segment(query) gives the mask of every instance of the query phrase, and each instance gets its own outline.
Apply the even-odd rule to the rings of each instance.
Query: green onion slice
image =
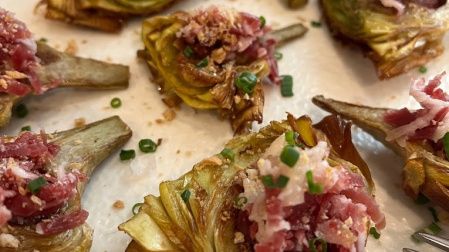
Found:
[[[156,151],[157,149],[157,144],[153,141],[150,139],[143,139],[139,141],[139,148],[142,152],[147,153],[151,153]]]
[[[424,66],[420,66],[418,70],[419,72],[424,74],[425,73],[427,72],[427,68]]]
[[[295,145],[301,147],[302,145],[301,143],[297,143],[296,141],[299,136],[299,134],[298,132],[294,132],[290,130],[285,133],[285,139],[288,144],[288,145],[295,146]]]
[[[183,51],[183,53],[186,58],[190,58],[194,55],[194,51],[193,50],[190,46],[186,46]]]
[[[281,85],[281,95],[284,97],[289,97],[293,96],[293,77],[289,75],[285,75],[281,76],[282,80]]]
[[[440,221],[439,220],[439,219],[437,215],[436,210],[432,207],[428,207],[428,209],[431,213],[435,223]]]
[[[449,132],[447,132],[444,136],[442,140],[443,142],[444,149],[446,157],[446,160],[449,160]]]
[[[313,27],[317,27],[315,28],[321,27],[321,22],[315,21],[311,21],[311,26]]]
[[[138,209],[144,204],[142,203],[137,203],[132,207],[132,211],[133,215],[136,215],[138,211]]]
[[[422,194],[418,194],[417,198],[414,201],[415,204],[419,205],[423,205],[429,203],[430,201],[427,197]]]
[[[376,239],[379,239],[381,235],[377,231],[375,228],[376,227],[371,227],[369,231],[370,234],[374,236],[373,237]]]
[[[129,150],[121,150],[120,154],[119,154],[120,156],[120,160],[127,160],[135,158],[136,154],[135,155],[135,150],[131,150],[133,149]]]
[[[224,148],[220,153],[223,157],[232,161],[234,161],[235,156],[235,152],[231,149],[227,148]]]
[[[262,181],[267,188],[284,188],[287,184],[289,180],[289,178],[288,177],[284,175],[280,175],[275,183],[272,175],[266,175],[262,177]]]
[[[280,158],[281,161],[285,164],[290,167],[294,167],[294,166],[297,162],[300,156],[300,153],[292,146],[288,145],[286,146],[285,146],[281,153]]]
[[[43,177],[39,177],[29,182],[27,185],[28,190],[33,194],[37,194],[41,189],[44,185],[48,184],[48,183]]]
[[[318,252],[318,249],[316,246],[316,242],[319,242],[321,245],[321,249],[319,251],[325,252],[326,250],[327,252],[327,244],[325,240],[321,238],[315,238],[309,241],[309,247],[312,252]]]
[[[312,194],[319,194],[323,193],[323,189],[322,185],[318,183],[314,183],[313,180],[313,174],[311,170],[310,170],[306,172],[306,177],[309,189],[309,193]]]
[[[23,126],[21,129],[21,131],[31,131],[31,127],[29,126]]]
[[[262,29],[266,24],[266,20],[264,16],[260,16],[260,29]]]
[[[196,67],[198,68],[202,68],[208,66],[208,59],[207,57],[201,60],[201,61],[197,63]]]
[[[257,77],[253,74],[249,72],[244,72],[236,79],[235,84],[236,86],[245,93],[250,95],[253,93],[254,89],[254,88],[258,82]]]
[[[247,197],[241,196],[240,196],[236,198],[235,201],[235,206],[239,207],[240,208],[244,206],[246,203],[247,205],[248,200]]]
[[[188,190],[186,190],[181,193],[181,197],[184,202],[187,202],[188,201],[191,194],[192,193]]]
[[[39,39],[40,42],[47,43],[48,41],[48,39],[44,37],[43,37]]]
[[[437,235],[442,231],[441,227],[440,227],[434,222],[432,222],[427,228],[435,235]]]
[[[112,99],[110,103],[111,107],[114,108],[119,108],[122,104],[121,99],[116,97]]]
[[[19,118],[23,118],[28,115],[28,110],[25,104],[19,104],[18,106],[17,104],[16,110],[15,108],[16,113]]]
[[[276,59],[277,60],[281,60],[283,58],[283,54],[277,51],[275,51],[274,55]]]

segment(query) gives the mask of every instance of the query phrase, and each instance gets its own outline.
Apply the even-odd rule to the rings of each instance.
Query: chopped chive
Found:
[[[289,177],[282,175],[280,175],[277,180],[276,183],[276,187],[279,188],[285,188],[289,180]]]
[[[262,177],[262,181],[264,185],[268,188],[284,188],[287,184],[289,180],[288,176],[280,175],[278,178],[276,182],[274,182],[274,179],[272,175],[266,175]]]
[[[434,222],[432,222],[427,228],[435,235],[437,235],[442,231],[441,227],[440,227]]]
[[[43,177],[39,177],[39,178],[33,180],[28,183],[27,186],[28,190],[33,194],[37,194],[41,189],[44,185],[48,184],[48,183]]]
[[[444,136],[442,140],[443,142],[444,151],[446,156],[446,160],[449,160],[449,132],[447,132]]]
[[[23,126],[21,129],[22,133],[24,131],[31,131],[31,127],[29,126]]]
[[[23,118],[28,115],[28,110],[25,104],[21,104],[17,105],[17,106],[15,110],[16,113],[19,118]]]
[[[208,66],[208,59],[207,57],[201,60],[201,61],[197,63],[196,67],[198,68],[202,68]]]
[[[300,156],[300,153],[292,146],[288,145],[286,146],[285,146],[281,153],[280,158],[281,161],[285,164],[290,167],[294,167]]]
[[[292,92],[293,84],[293,77],[289,75],[284,75],[280,77],[282,78],[281,86],[281,95],[284,97],[289,97],[293,96],[293,90]]]
[[[312,252],[318,252],[318,249],[316,246],[316,242],[319,242],[321,245],[321,249],[319,251],[323,251],[321,252],[327,251],[327,244],[325,240],[320,238],[315,238],[309,241],[309,247]]]
[[[309,189],[309,193],[312,194],[319,194],[323,193],[323,189],[322,185],[318,183],[314,183],[313,180],[313,174],[311,170],[310,170],[306,172],[306,177]]]
[[[427,72],[427,68],[424,66],[420,66],[418,70],[419,72],[423,74]]]
[[[274,180],[272,175],[264,175],[266,176],[262,176],[262,181],[264,185],[268,188],[274,188],[275,186]]]
[[[150,139],[141,139],[139,142],[139,148],[142,152],[147,153],[151,153],[156,151],[157,149],[157,144],[153,141]]]
[[[436,213],[436,210],[432,207],[428,207],[428,209],[431,213],[435,223],[440,221],[439,220],[439,219]]]
[[[220,153],[225,159],[229,159],[230,161],[234,161],[235,156],[235,152],[231,149],[227,148],[224,148]]]
[[[144,204],[142,203],[137,203],[132,207],[132,211],[133,215],[136,215],[138,211],[137,210]]]
[[[181,197],[184,202],[187,202],[188,201],[191,194],[189,190],[186,190],[181,193]]]
[[[258,81],[256,76],[253,74],[249,72],[244,72],[236,79],[235,84],[236,86],[245,93],[250,95],[254,92],[254,88],[256,85]]]
[[[188,45],[184,48],[183,53],[186,58],[191,58],[194,54],[194,52],[192,48]]]
[[[418,194],[417,198],[414,201],[415,204],[419,205],[423,205],[429,203],[430,201],[427,197],[422,194]]]
[[[311,21],[311,26],[316,28],[321,27],[321,22],[315,21]]]
[[[136,154],[135,156],[135,150],[131,150],[133,149],[129,150],[121,150],[120,155],[119,153],[120,157],[120,160],[127,160],[135,158]]]
[[[379,234],[381,233],[378,233],[375,227],[371,227],[369,231],[370,234],[373,235],[373,236],[375,239],[379,239],[381,235]]]
[[[246,203],[247,205],[248,200],[247,197],[241,196],[240,196],[236,198],[235,201],[235,206],[239,207],[240,208],[244,206]]]
[[[121,107],[122,103],[120,98],[115,97],[115,98],[112,99],[110,103],[111,107],[113,108],[117,108]]]
[[[43,37],[39,39],[40,42],[47,43],[48,41],[48,39],[44,37]]]
[[[262,29],[266,24],[266,20],[264,16],[260,16],[260,29]]]
[[[274,54],[274,56],[276,60],[281,60],[283,58],[283,54],[277,51],[275,51]]]
[[[300,144],[296,143],[296,139],[298,138],[299,134],[299,133],[291,131],[292,130],[290,130],[285,133],[285,139],[288,144],[289,145],[293,146],[297,145],[295,146],[300,146]]]

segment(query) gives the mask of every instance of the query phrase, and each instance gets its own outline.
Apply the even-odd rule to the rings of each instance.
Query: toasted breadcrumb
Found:
[[[9,248],[18,248],[19,246],[20,241],[14,236],[10,234],[2,233],[0,235],[0,247]]]
[[[74,122],[75,126],[76,127],[80,127],[85,125],[86,123],[86,122],[85,118],[77,118],[77,120],[76,118]]]
[[[114,208],[120,209],[124,209],[125,207],[124,202],[120,200],[117,200],[113,205]]]
[[[64,52],[68,54],[69,55],[75,55],[77,53],[78,49],[78,47],[76,41],[74,39],[70,39],[72,40],[68,41],[67,46]]]
[[[170,121],[172,121],[176,116],[176,111],[175,113],[174,109],[171,108],[163,112],[163,117],[164,115],[165,120]]]

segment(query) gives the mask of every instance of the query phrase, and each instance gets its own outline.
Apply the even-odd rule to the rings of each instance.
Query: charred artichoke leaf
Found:
[[[326,18],[331,29],[336,35],[360,44],[376,67],[378,77],[382,79],[389,78],[406,72],[413,68],[423,65],[443,52],[442,40],[449,27],[449,5],[445,4],[441,8],[433,9],[421,7],[414,4],[407,4],[403,14],[397,15],[390,9],[384,7],[375,2],[366,0],[352,1],[321,0],[321,5]]]
[[[176,180],[172,181],[162,182],[159,187],[160,197],[150,195],[145,197],[144,205],[140,208],[139,213],[129,220],[119,226],[119,230],[123,231],[132,237],[133,241],[126,251],[253,251],[248,244],[234,244],[235,221],[238,209],[233,207],[235,199],[242,190],[237,183],[239,179],[239,173],[245,170],[252,164],[257,161],[274,140],[288,130],[293,130],[302,135],[308,134],[312,128],[312,124],[298,123],[305,118],[301,117],[293,122],[290,117],[288,121],[278,122],[272,122],[257,133],[253,132],[234,138],[227,143],[225,147],[234,150],[235,156],[233,161],[227,159],[219,154],[205,159],[194,166],[192,170]],[[344,163],[356,172],[362,174],[355,165],[341,159],[340,152],[336,151],[331,158],[330,163],[337,165]],[[319,139],[326,140],[328,136],[315,131]],[[184,199],[180,196],[186,191],[190,191],[190,197]],[[336,134],[343,134],[342,130]]]
[[[109,156],[113,152],[129,140],[132,134],[130,128],[117,116],[113,116],[81,127],[48,135],[48,139],[61,147],[60,151],[51,163],[47,163],[47,167],[56,172],[59,166],[64,165],[69,173],[72,169],[77,169],[89,178],[92,173],[99,163]],[[8,232],[20,241],[18,248],[1,248],[1,251],[8,252],[42,251],[53,252],[61,252],[68,251],[85,252],[89,251],[92,244],[92,239],[93,231],[87,223],[82,225],[68,231],[53,235],[42,235],[35,233],[35,227],[14,225]],[[63,213],[69,213],[81,209],[81,198],[88,181],[77,184],[77,193],[74,198],[70,200]]]
[[[347,103],[325,98],[322,96],[315,96],[312,100],[314,104],[327,111],[334,114],[339,115],[346,119],[351,120],[358,126],[370,134],[375,138],[404,158],[406,163],[403,172],[403,187],[405,191],[410,197],[415,198],[421,193],[447,211],[449,211],[449,191],[447,187],[449,187],[449,162],[440,157],[435,155],[429,151],[428,146],[420,141],[406,141],[405,147],[401,147],[398,143],[385,141],[386,133],[394,127],[382,119],[382,115],[391,109],[383,108],[375,108]]]

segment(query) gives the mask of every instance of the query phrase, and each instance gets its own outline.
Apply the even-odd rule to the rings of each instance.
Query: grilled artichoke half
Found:
[[[136,16],[146,16],[150,14],[159,12],[171,6],[181,0],[93,0],[43,0],[36,6],[46,5],[46,12],[45,17],[48,19],[56,20],[72,24],[84,26],[109,32],[119,32],[129,17]]]
[[[413,68],[423,65],[443,52],[442,40],[449,27],[449,5],[444,1],[438,1],[439,5],[431,6],[423,6],[425,1],[405,1],[404,8],[399,14],[392,8],[384,7],[380,1],[360,0],[350,1],[328,0],[320,0],[323,12],[332,33],[337,37],[344,40],[348,40],[360,45],[365,54],[373,61],[379,79],[386,79],[407,72]]]
[[[96,166],[121,146],[128,141],[132,134],[130,129],[117,115],[109,118],[77,128],[48,135],[48,139],[52,142],[60,146],[60,150],[58,154],[51,163],[46,164],[46,169],[57,171],[59,166],[64,165],[69,173],[72,168],[77,169],[89,179]],[[34,226],[22,226],[17,224],[4,226],[0,229],[0,234],[8,234],[12,235],[19,240],[19,248],[0,247],[0,250],[4,252],[24,252],[41,251],[54,252],[71,251],[82,252],[89,251],[92,244],[92,239],[93,231],[86,222],[85,224],[58,234],[52,235],[41,235],[36,233]],[[69,201],[62,214],[67,214],[81,209],[81,199],[86,185],[88,181],[78,183],[76,196]]]
[[[360,157],[351,140],[350,124],[345,124],[335,116],[329,116],[317,125],[312,126],[311,120],[305,116],[296,119],[290,114],[287,121],[279,122],[272,122],[257,133],[253,132],[235,138],[228,142],[225,147],[233,151],[236,155],[232,161],[220,154],[208,158],[195,165],[192,170],[176,180],[161,183],[159,189],[161,196],[147,195],[138,213],[132,218],[119,226],[119,230],[124,231],[133,238],[126,252],[164,251],[254,251],[249,243],[235,243],[234,238],[238,213],[242,210],[234,206],[236,198],[243,189],[239,182],[239,174],[249,169],[266,151],[275,140],[287,131],[294,131],[299,133],[302,144],[308,148],[316,145],[318,140],[325,140],[332,147],[328,160],[332,166],[343,164],[354,173],[362,174],[368,189],[371,194],[375,191],[369,170],[365,162]],[[181,194],[187,190],[191,193],[184,203]]]
[[[375,138],[404,158],[406,163],[403,172],[403,187],[406,193],[411,197],[416,199],[420,193],[424,195],[445,210],[449,212],[449,162],[443,158],[435,154],[432,147],[428,141],[417,141],[407,140],[404,147],[394,142],[386,141],[385,138],[388,132],[396,127],[384,121],[383,115],[393,109],[385,108],[375,108],[347,103],[325,98],[322,96],[315,96],[312,101],[319,107],[334,114],[339,115],[354,122],[358,126],[370,134]]]

